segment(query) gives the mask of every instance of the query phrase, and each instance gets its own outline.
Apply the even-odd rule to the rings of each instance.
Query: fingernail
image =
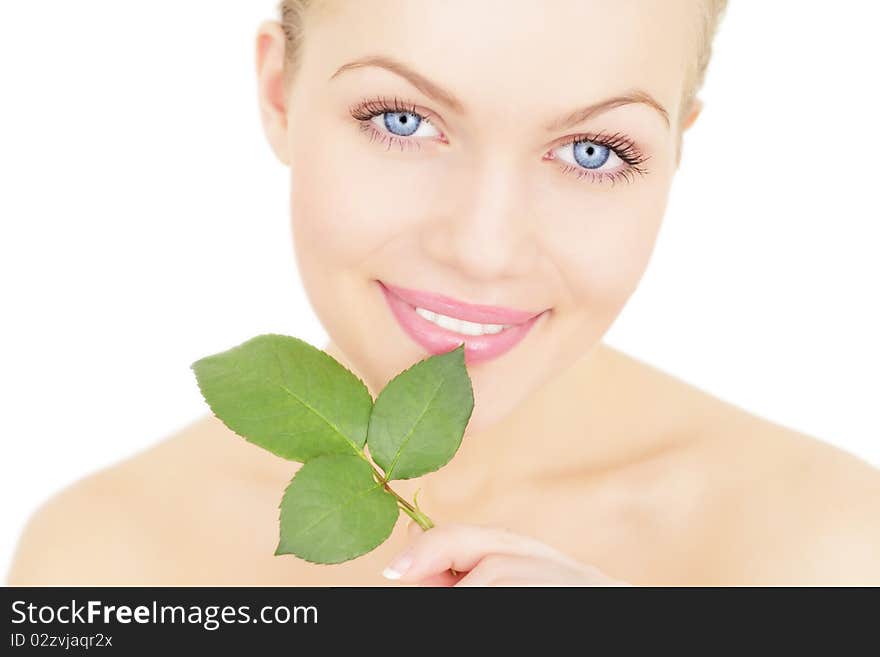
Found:
[[[409,569],[413,562],[413,556],[408,552],[404,552],[392,561],[390,565],[383,570],[382,575],[388,579],[394,580],[398,579]]]

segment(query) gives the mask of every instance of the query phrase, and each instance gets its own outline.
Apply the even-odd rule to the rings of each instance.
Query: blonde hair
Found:
[[[684,94],[682,102],[682,119],[686,118],[687,113],[696,95],[702,87],[705,79],[706,73],[712,53],[714,39],[720,23],[726,11],[728,0],[704,0],[698,30],[698,41],[700,45],[694,67],[691,72],[685,85]]]
[[[682,120],[686,119],[691,105],[696,95],[702,87],[712,52],[712,44],[719,25],[726,10],[728,0],[702,0],[702,9],[697,27],[698,33],[698,41],[701,45],[693,66],[688,73],[683,95],[681,116]],[[281,0],[279,7],[281,25],[286,37],[284,68],[285,86],[295,76],[300,60],[300,53],[303,40],[305,16],[307,10],[327,3],[327,0]]]

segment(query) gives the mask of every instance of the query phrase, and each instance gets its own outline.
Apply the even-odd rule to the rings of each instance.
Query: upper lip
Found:
[[[478,323],[501,324],[521,324],[544,311],[529,311],[506,307],[467,303],[441,294],[425,291],[394,286],[384,282],[377,281],[390,292],[410,305],[420,307],[438,313],[459,319]]]

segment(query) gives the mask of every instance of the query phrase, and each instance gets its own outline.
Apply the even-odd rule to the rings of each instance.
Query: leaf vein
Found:
[[[382,486],[379,484],[373,484],[371,487],[354,495],[344,504],[334,507],[308,526],[297,532],[300,536],[305,535],[326,519],[332,514],[340,512],[352,504],[360,498],[376,489]]]
[[[442,378],[432,393],[430,399],[428,400],[419,416],[415,421],[399,446],[386,475],[386,479],[390,478],[403,450],[406,446],[414,434],[415,430],[422,420],[445,382]]]
[[[283,383],[278,384],[280,388],[321,419],[349,444],[356,454],[365,459],[364,454],[350,438],[341,431],[341,429],[305,400],[286,387]],[[283,365],[277,352],[274,350],[270,351],[275,358],[281,372],[283,373]],[[267,379],[267,382],[273,383]]]

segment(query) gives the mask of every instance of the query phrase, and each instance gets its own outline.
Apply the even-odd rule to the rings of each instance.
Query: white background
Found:
[[[325,338],[298,281],[289,230],[286,169],[273,158],[260,129],[254,75],[254,33],[260,21],[274,16],[275,2],[42,0],[0,3],[0,273],[2,285],[0,509],[0,565],[8,564],[24,521],[50,494],[177,431],[206,412],[188,364],[263,332],[291,333],[323,347]],[[880,466],[878,260],[878,160],[880,137],[876,66],[880,56],[875,3],[733,2],[718,37],[704,93],[705,113],[689,134],[659,243],[641,286],[607,336],[609,343],[759,415],[834,443]]]

